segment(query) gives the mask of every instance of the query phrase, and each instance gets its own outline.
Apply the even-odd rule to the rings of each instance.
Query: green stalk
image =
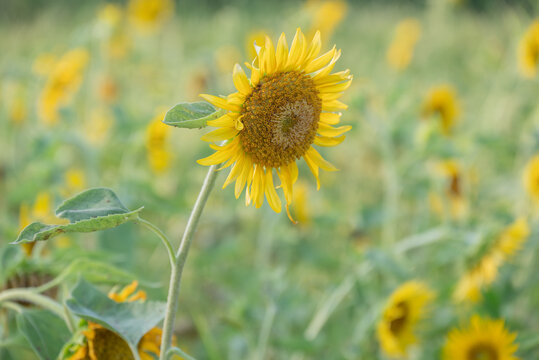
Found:
[[[139,217],[136,222],[138,222],[153,232],[159,237],[166,248],[168,253],[171,266],[174,266],[175,258],[174,254],[174,250],[167,236],[156,226],[150,222],[146,220]]]
[[[194,233],[197,227],[201,215],[210,193],[215,183],[217,172],[217,165],[211,165],[209,169],[191,213],[181,241],[180,246],[175,257],[175,261],[172,267],[172,271],[169,286],[167,302],[160,353],[160,360],[166,360],[167,353],[171,346],[175,318],[179,295],[181,278],[183,270],[192,241]]]

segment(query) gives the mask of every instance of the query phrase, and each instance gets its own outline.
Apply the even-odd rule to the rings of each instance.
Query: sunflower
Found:
[[[534,21],[522,38],[519,45],[519,67],[522,74],[526,77],[531,78],[535,76],[537,72],[537,68],[539,64],[539,19]]]
[[[410,281],[397,288],[389,298],[377,327],[377,331],[378,339],[383,350],[388,356],[395,357],[404,357],[410,345],[417,343],[415,332],[418,322],[424,315],[425,309],[434,297],[434,293],[423,283],[416,281]]]
[[[130,0],[128,6],[128,12],[131,20],[138,29],[144,31],[155,30],[173,15],[174,9],[174,2],[171,0]]]
[[[50,193],[46,192],[40,192],[37,196],[33,205],[31,208],[26,204],[22,204],[19,211],[19,229],[21,231],[32,222],[37,221],[48,223],[58,222],[58,219],[53,215],[52,206],[52,197]],[[36,242],[31,242],[29,243],[24,243],[21,245],[26,255],[30,257]]]
[[[65,197],[70,197],[77,193],[82,191],[86,186],[86,176],[84,171],[80,168],[72,167],[65,172],[64,177],[64,186],[62,192]]]
[[[82,343],[77,345],[72,354],[68,359],[71,360],[130,360],[134,358],[128,345],[121,337],[112,331],[97,324],[89,321],[87,328],[83,331],[84,339]],[[158,328],[153,328],[142,337],[137,346],[139,354],[141,360],[151,360],[160,355],[160,346],[162,334],[162,330]],[[142,301],[146,300],[146,293],[140,290],[136,292],[138,283],[135,281],[118,292],[110,292],[108,297],[117,302],[125,302]]]
[[[422,115],[425,117],[430,117],[435,116],[440,118],[443,133],[449,135],[459,116],[460,110],[459,102],[456,95],[456,92],[452,86],[448,85],[441,85],[431,89],[424,100],[422,111]]]
[[[348,7],[347,2],[342,0],[331,0],[327,1],[307,1],[306,5],[308,11],[312,12],[312,19],[310,35],[315,35],[316,30],[320,30],[324,35],[325,37],[323,40],[325,44],[331,37],[334,31],[346,15]]]
[[[394,37],[387,51],[386,56],[389,65],[396,70],[404,70],[411,62],[416,44],[420,38],[421,32],[421,24],[415,19],[405,19],[396,26]]]
[[[539,202],[539,153],[530,160],[524,172],[523,177],[524,186],[528,192],[535,201]]]
[[[253,204],[258,208],[262,205],[265,196],[273,211],[281,212],[281,201],[275,189],[273,174],[275,168],[285,196],[287,213],[291,219],[289,208],[293,198],[293,188],[298,176],[297,160],[303,157],[316,179],[319,190],[319,168],[331,171],[338,170],[323,158],[312,145],[325,146],[335,146],[344,140],[344,134],[351,126],[332,127],[340,122],[341,111],[348,107],[337,99],[350,86],[352,78],[348,70],[330,74],[342,52],[334,48],[318,57],[321,47],[320,32],[317,32],[309,44],[298,27],[289,52],[284,32],[280,37],[276,49],[269,37],[265,37],[265,44],[258,49],[258,54],[252,65],[246,64],[251,71],[250,81],[237,63],[233,71],[233,81],[238,91],[225,98],[203,94],[203,98],[219,108],[229,111],[217,120],[208,121],[208,125],[219,128],[201,137],[205,141],[211,142],[227,140],[226,144],[220,146],[213,144],[209,146],[217,152],[197,162],[203,165],[212,165],[226,162],[222,168],[233,167],[223,187],[235,181],[235,194],[237,199],[246,187],[246,205]]]
[[[150,166],[154,174],[161,174],[169,168],[172,155],[171,151],[169,150],[167,141],[170,131],[169,127],[162,123],[162,119],[165,117],[166,111],[157,110],[157,114],[147,127],[146,132],[146,141],[147,155]]]
[[[475,314],[471,319],[469,327],[463,330],[453,329],[448,335],[446,343],[443,349],[443,360],[519,360],[514,355],[518,347],[514,342],[517,334],[511,333],[505,328],[503,320],[494,320],[484,319]]]
[[[481,289],[491,284],[496,280],[499,269],[505,261],[509,260],[523,245],[530,233],[529,225],[524,218],[518,218],[515,222],[504,229],[496,240],[481,259],[463,275],[457,284],[454,294],[454,299],[458,302],[462,302],[466,301],[473,302],[478,302],[481,298]]]
[[[437,164],[437,172],[447,180],[446,193],[448,201],[449,209],[452,218],[457,219],[462,219],[467,215],[468,209],[468,203],[463,192],[463,174],[462,167],[457,160],[449,159],[450,160],[445,160]],[[430,196],[431,203],[433,210],[441,214],[445,213],[442,199],[437,193],[431,193]]]

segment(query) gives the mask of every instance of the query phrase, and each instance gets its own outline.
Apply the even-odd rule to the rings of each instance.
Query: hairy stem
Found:
[[[192,241],[194,233],[196,229],[201,215],[210,193],[214,185],[217,174],[217,165],[211,165],[209,169],[191,213],[178,250],[176,255],[174,264],[172,268],[172,273],[170,281],[165,318],[163,328],[163,333],[160,354],[160,360],[165,360],[169,349],[170,349],[172,341],[173,330],[176,313],[177,304],[179,296],[181,278],[183,270]]]

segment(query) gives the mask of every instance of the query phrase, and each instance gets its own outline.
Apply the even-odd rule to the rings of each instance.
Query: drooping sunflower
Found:
[[[534,21],[522,38],[519,45],[519,67],[522,74],[526,77],[531,78],[535,76],[539,65],[539,19]]]
[[[482,257],[462,276],[457,284],[453,296],[455,301],[460,302],[468,301],[473,303],[481,300],[481,290],[490,285],[496,280],[499,270],[503,263],[511,258],[522,246],[529,235],[530,231],[527,221],[523,218],[519,218],[515,222],[504,229],[496,240]]]
[[[203,98],[217,107],[228,111],[225,115],[207,124],[218,128],[203,136],[204,141],[213,142],[227,140],[225,145],[209,145],[217,152],[197,162],[203,165],[213,165],[225,162],[224,167],[233,167],[222,188],[235,181],[235,194],[237,199],[246,187],[246,205],[253,204],[258,208],[262,205],[265,196],[272,209],[279,213],[281,209],[281,201],[275,189],[273,174],[275,168],[285,196],[287,213],[293,198],[293,188],[298,176],[297,160],[303,157],[315,177],[319,188],[319,169],[330,171],[338,170],[326,161],[312,145],[325,146],[335,146],[344,140],[344,134],[351,126],[332,127],[340,122],[341,112],[348,107],[338,100],[351,83],[352,77],[348,70],[330,74],[342,52],[334,47],[326,53],[319,56],[321,48],[320,32],[317,32],[309,44],[298,27],[289,51],[284,32],[280,37],[276,49],[268,36],[251,65],[247,64],[251,71],[250,80],[238,63],[233,69],[233,81],[238,91],[225,98],[203,94]]]
[[[471,319],[469,327],[462,330],[454,329],[448,334],[447,340],[443,350],[443,360],[519,360],[514,354],[519,346],[514,343],[517,334],[511,333],[505,328],[503,320],[494,320],[484,319],[475,314]]]
[[[449,135],[451,132],[460,114],[460,106],[455,89],[451,85],[443,84],[445,85],[440,85],[433,88],[429,91],[424,101],[422,109],[422,115],[427,118],[435,116],[440,118],[442,130],[445,135]]]
[[[397,288],[389,298],[377,327],[377,336],[382,349],[389,357],[404,357],[410,345],[417,343],[416,332],[417,323],[424,317],[427,307],[434,298],[434,294],[424,283],[417,281],[409,281]]]
[[[539,153],[531,159],[527,165],[523,174],[523,182],[526,189],[533,199],[539,203]]]
[[[134,358],[128,345],[121,337],[112,331],[97,324],[92,322],[88,322],[87,329],[83,331],[84,338],[82,344],[78,344],[72,351],[72,355],[67,360],[130,360]],[[139,342],[137,347],[141,360],[151,360],[160,355],[160,347],[162,332],[161,328],[153,328],[144,335]],[[123,302],[144,301],[146,298],[146,293],[141,290],[136,291],[138,284],[135,280],[119,292],[110,292],[108,297],[117,302]]]

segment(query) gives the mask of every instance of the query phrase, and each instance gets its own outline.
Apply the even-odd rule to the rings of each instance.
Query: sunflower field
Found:
[[[0,15],[0,360],[204,360],[393,360],[539,360],[539,17],[539,4],[534,1],[427,0],[423,1],[254,1],[94,0],[85,2],[1,0]]]

